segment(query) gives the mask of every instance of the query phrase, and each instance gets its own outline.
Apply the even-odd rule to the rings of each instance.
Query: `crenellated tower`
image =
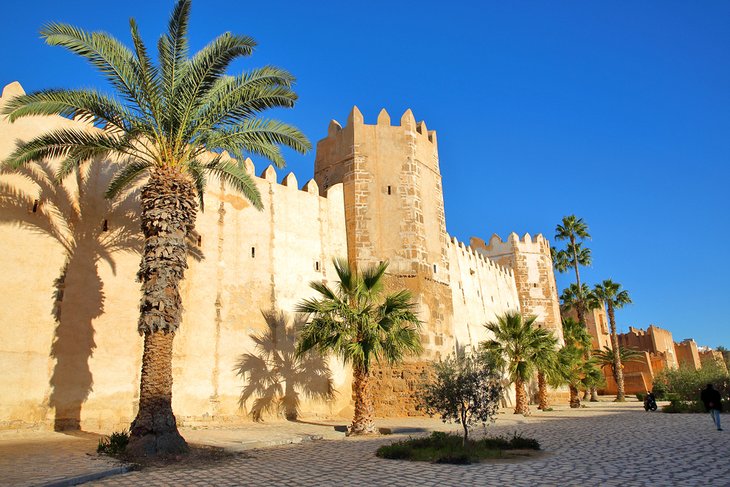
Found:
[[[333,184],[344,183],[349,259],[359,265],[375,263],[386,259],[390,260],[390,272],[401,274],[423,273],[439,282],[448,283],[448,262],[446,252],[448,241],[445,224],[442,187],[435,131],[428,131],[425,122],[417,123],[410,109],[401,116],[400,125],[392,125],[390,117],[385,110],[380,111],[376,125],[366,125],[360,111],[355,107],[350,114],[345,128],[335,121],[330,122],[328,136],[318,143],[315,164],[315,179],[322,191]]]
[[[483,255],[513,271],[522,313],[526,316],[537,316],[536,323],[540,326],[553,330],[562,342],[562,327],[558,297],[549,242],[540,233],[532,238],[528,232],[521,238],[515,233],[511,233],[505,242],[496,234],[491,237],[487,245],[482,239],[471,237],[471,246]]]
[[[411,110],[407,110],[400,119],[400,125],[393,125],[387,112],[382,109],[375,125],[365,124],[362,113],[354,107],[344,128],[336,121],[330,122],[328,136],[317,144],[314,175],[321,192],[334,184],[343,183],[348,253],[348,259],[359,267],[389,260],[388,285],[409,288],[418,300],[420,315],[425,324],[422,337],[427,356],[452,352],[453,346],[451,292],[449,286],[449,237],[446,231],[442,187],[435,131],[428,130],[424,122],[417,123]]]

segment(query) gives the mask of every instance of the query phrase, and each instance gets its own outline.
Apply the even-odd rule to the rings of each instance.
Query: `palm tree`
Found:
[[[264,333],[250,335],[255,344],[255,353],[246,353],[241,356],[235,369],[238,375],[246,381],[239,400],[239,406],[243,407],[250,398],[256,396],[251,409],[251,415],[255,421],[262,421],[264,413],[277,412],[282,413],[287,420],[296,421],[299,415],[300,396],[303,395],[311,399],[330,400],[334,397],[331,371],[324,357],[314,353],[307,353],[300,356],[296,354],[296,341],[304,323],[299,317],[291,324],[284,312],[267,311],[263,313],[267,328]]]
[[[588,311],[599,308],[602,304],[586,284],[581,284],[580,288],[575,284],[571,284],[564,289],[560,296],[562,310],[575,310],[577,316],[580,322],[585,324],[585,317]]]
[[[613,348],[606,346],[601,350],[594,350],[593,355],[603,367],[610,367],[612,373],[618,384],[618,382],[615,365],[615,352]],[[640,352],[634,349],[623,347],[619,347],[619,360],[622,365],[629,362],[641,362],[643,354]]]
[[[558,353],[558,366],[557,371],[563,382],[568,383],[570,394],[570,408],[580,408],[580,401],[579,390],[586,390],[596,386],[600,381],[601,372],[596,359],[592,357],[586,359],[586,351],[591,345],[591,338],[584,326],[571,318],[565,318],[563,322],[564,345]]]
[[[154,63],[140,37],[136,21],[130,20],[132,50],[104,32],[90,33],[68,24],[50,23],[40,31],[47,44],[64,47],[89,61],[112,84],[116,97],[91,89],[68,90],[64,89],[43,90],[10,100],[4,111],[11,121],[33,115],[59,115],[94,122],[94,128],[64,129],[52,131],[19,146],[5,161],[5,168],[17,169],[31,162],[59,158],[60,164],[56,177],[59,182],[75,168],[93,158],[116,158],[123,165],[110,182],[105,195],[111,198],[130,187],[142,183],[140,219],[144,240],[143,255],[138,276],[143,286],[138,329],[144,340],[138,414],[132,424],[128,452],[135,454],[173,453],[187,451],[187,444],[178,431],[171,405],[172,387],[172,342],[183,315],[179,287],[187,265],[185,240],[194,227],[198,203],[202,204],[207,174],[218,178],[245,196],[256,209],[262,206],[257,186],[241,164],[231,160],[225,150],[242,160],[244,152],[265,157],[279,166],[285,164],[279,146],[288,146],[304,154],[311,145],[299,130],[281,122],[258,118],[260,113],[269,108],[293,106],[296,98],[291,74],[274,67],[258,68],[234,77],[224,74],[233,60],[251,54],[256,42],[250,37],[224,33],[190,58],[188,51],[188,24],[191,0],[177,0],[165,34],[158,41],[159,66]]]
[[[549,382],[554,385],[555,380],[552,378],[557,374],[558,360],[558,339],[551,333],[544,333],[538,343],[534,357],[537,369],[538,389],[538,409],[545,410],[549,408],[547,388]]]
[[[610,280],[605,280],[600,284],[596,284],[594,290],[596,297],[605,303],[609,319],[612,344],[613,350],[618,350],[619,347],[615,319],[615,310],[632,303],[630,296],[626,290],[621,290],[621,285]],[[614,354],[613,370],[616,377],[618,391],[616,401],[625,401],[624,381],[620,354]]]
[[[533,316],[523,319],[521,314],[514,312],[509,312],[502,316],[498,317],[496,321],[485,324],[486,328],[493,334],[494,338],[481,343],[482,349],[498,359],[505,365],[510,382],[515,384],[515,414],[529,414],[529,409],[525,387],[525,383],[531,379],[538,368],[538,363],[547,364],[549,355],[548,350],[554,338],[550,332],[533,324],[537,318]]]
[[[347,364],[353,364],[353,391],[356,411],[348,434],[355,435],[375,433],[373,400],[369,385],[370,372],[374,360],[378,362],[384,360],[391,364],[401,363],[406,355],[416,355],[422,351],[419,334],[420,322],[416,317],[410,292],[403,290],[383,296],[383,277],[388,266],[387,262],[365,268],[360,272],[353,269],[345,259],[334,259],[334,266],[339,279],[338,288],[332,289],[323,282],[313,282],[309,285],[322,296],[318,299],[305,299],[297,305],[296,311],[309,314],[311,318],[302,329],[297,347],[297,354],[301,355],[313,349],[323,354],[333,352]]]
[[[569,266],[574,268],[577,288],[581,289],[579,266],[589,266],[591,263],[591,256],[590,249],[583,248],[579,240],[589,239],[588,227],[584,220],[573,215],[563,217],[562,222],[556,226],[555,240],[568,240],[567,249],[557,252],[556,269],[560,272],[565,272]]]

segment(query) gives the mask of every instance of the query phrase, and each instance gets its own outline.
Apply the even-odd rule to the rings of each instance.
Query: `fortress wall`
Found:
[[[526,316],[533,315],[537,317],[536,323],[552,330],[562,343],[562,328],[557,290],[549,243],[540,233],[533,238],[527,233],[521,238],[513,232],[505,242],[499,236],[493,235],[490,239],[488,244],[481,239],[473,237],[470,244],[478,252],[513,271],[522,313]]]
[[[4,242],[0,263],[5,276],[0,282],[0,291],[4,297],[0,312],[0,365],[5,372],[0,377],[0,390],[7,391],[0,400],[0,428],[36,427],[47,428],[79,425],[87,431],[107,431],[127,427],[135,413],[143,342],[136,330],[140,290],[135,278],[139,263],[138,247],[110,253],[109,263],[97,256],[106,233],[93,242],[80,241],[65,277],[60,322],[53,317],[55,282],[67,258],[62,245],[51,235],[19,227],[18,220],[34,216],[31,205],[21,210],[0,209],[0,241]],[[291,313],[294,303],[314,293],[308,286],[309,280],[333,280],[332,257],[347,254],[342,185],[331,186],[321,197],[314,181],[300,190],[293,175],[278,184],[273,169],[267,169],[257,181],[265,208],[260,212],[216,181],[210,181],[205,199],[206,211],[198,214],[196,229],[204,259],[197,263],[191,257],[182,290],[185,313],[175,341],[173,407],[181,423],[204,420],[244,420],[246,412],[236,405],[243,382],[233,370],[241,354],[256,352],[250,335],[264,330],[266,326],[260,311],[274,309]],[[0,158],[4,158],[14,149],[17,140],[27,140],[52,128],[78,126],[77,122],[58,117],[32,117],[11,124],[0,119]],[[103,183],[109,179],[108,171],[90,174],[96,182],[85,195],[80,227],[98,228],[106,218],[110,233],[126,222],[104,214]],[[302,400],[304,413],[335,415],[350,404],[350,378],[340,363],[332,363],[336,389],[341,391],[334,403],[327,405]],[[0,180],[33,195],[39,193],[32,184],[15,175],[3,175]],[[36,213],[42,218],[52,205],[43,200],[52,196],[44,192]],[[15,95],[12,85],[4,91],[4,97]],[[63,183],[75,192],[73,177]],[[134,232],[140,224],[131,222]]]
[[[693,370],[697,370],[701,368],[701,361],[698,348],[696,342],[692,339],[686,339],[681,342],[674,344],[676,356],[680,367],[687,367]]]
[[[510,311],[519,312],[520,307],[513,273],[480,254],[470,247],[452,238],[448,247],[449,265],[451,280],[450,284],[454,306],[454,335],[458,346],[462,347],[466,346],[474,351],[480,343],[488,338],[488,333],[483,325],[488,322],[495,320],[498,316]]]

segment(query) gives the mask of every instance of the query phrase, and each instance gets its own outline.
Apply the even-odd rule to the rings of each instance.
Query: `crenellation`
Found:
[[[24,95],[26,94],[21,84],[17,81],[14,81],[4,86],[0,99],[6,99]]]
[[[416,126],[416,120],[413,113],[409,107],[404,113],[401,117],[400,122],[400,126],[409,130],[415,130]]]
[[[289,172],[285,177],[282,182],[282,185],[288,187],[296,189],[298,189],[298,183],[296,178],[293,172]]]
[[[353,107],[347,118],[347,126],[364,125],[364,119],[363,115],[360,111],[357,106],[353,106]]]
[[[328,137],[331,137],[337,135],[342,129],[342,127],[337,120],[332,119],[329,124],[328,129]]]
[[[391,125],[391,120],[390,116],[384,107],[379,113],[377,118],[377,122],[376,124],[380,126],[386,126],[390,127]]]
[[[248,175],[253,176],[255,177],[255,173],[256,169],[252,159],[247,157],[244,161],[243,164],[244,169]]]
[[[271,165],[268,165],[266,169],[261,173],[260,178],[272,183],[276,183],[277,181],[277,175],[274,166],[270,164]]]

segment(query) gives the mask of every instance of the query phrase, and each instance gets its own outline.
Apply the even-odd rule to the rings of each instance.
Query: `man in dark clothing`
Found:
[[[713,384],[708,384],[706,388],[701,393],[701,401],[703,402],[706,409],[711,414],[713,421],[716,426],[718,431],[722,431],[720,420],[720,412],[722,411],[721,396],[719,392],[713,388]]]

